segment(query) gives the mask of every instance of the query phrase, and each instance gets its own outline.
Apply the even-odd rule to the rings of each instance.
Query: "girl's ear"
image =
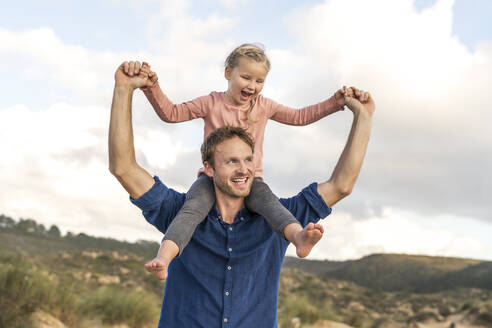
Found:
[[[227,80],[230,80],[231,76],[231,68],[228,66],[225,67],[224,75]]]

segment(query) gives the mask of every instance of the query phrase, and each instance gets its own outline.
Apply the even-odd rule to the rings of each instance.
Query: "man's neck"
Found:
[[[224,194],[216,189],[216,206],[219,212],[220,212],[221,218],[224,222],[232,224],[234,221],[235,216],[244,206],[244,197],[233,197]]]

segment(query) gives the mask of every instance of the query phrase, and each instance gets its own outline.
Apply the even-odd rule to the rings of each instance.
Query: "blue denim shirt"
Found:
[[[281,266],[289,242],[274,232],[262,217],[244,208],[237,213],[233,225],[221,221],[219,211],[214,207],[206,218],[197,228],[191,240],[180,256],[171,262],[165,289],[160,318],[158,327],[174,327],[178,328],[195,327],[211,328],[218,327],[251,328],[276,327],[277,298]],[[137,200],[130,200],[141,209],[146,220],[164,233],[171,222],[184,203],[186,194],[167,188],[156,176],[154,186]],[[317,183],[312,183],[293,198],[281,199],[281,203],[292,212],[302,225],[316,221],[329,215],[331,211],[317,191]]]

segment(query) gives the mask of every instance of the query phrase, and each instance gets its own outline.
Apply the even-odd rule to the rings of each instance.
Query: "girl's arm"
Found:
[[[341,89],[333,96],[326,100],[318,104],[298,109],[291,108],[277,103],[271,100],[267,100],[271,102],[270,106],[271,114],[270,118],[276,121],[284,124],[300,126],[310,124],[317,121],[326,116],[343,109],[344,104],[343,95],[342,95],[344,91]]]
[[[153,71],[150,70],[150,65],[144,61],[142,68],[142,71],[147,74],[148,78],[152,83],[151,85],[146,85],[145,87],[141,88],[144,93],[159,117],[164,121],[170,123],[174,123],[186,121],[206,116],[206,110],[208,107],[203,104],[203,96],[192,101],[186,102],[182,104],[173,104],[162,91],[159,85],[157,74]]]
[[[145,95],[153,107],[158,116],[164,121],[168,123],[175,123],[187,121],[198,118],[205,117],[207,113],[207,106],[203,106],[203,96],[181,104],[173,104],[162,91],[157,81],[153,86],[142,89]]]

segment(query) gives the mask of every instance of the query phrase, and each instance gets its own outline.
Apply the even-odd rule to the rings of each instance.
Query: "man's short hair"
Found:
[[[251,148],[252,152],[254,152],[254,142],[251,136],[245,129],[240,127],[225,126],[216,130],[209,135],[204,142],[201,147],[202,162],[208,162],[214,168],[214,157],[215,147],[222,142],[230,139],[234,137],[239,137],[243,141]]]

